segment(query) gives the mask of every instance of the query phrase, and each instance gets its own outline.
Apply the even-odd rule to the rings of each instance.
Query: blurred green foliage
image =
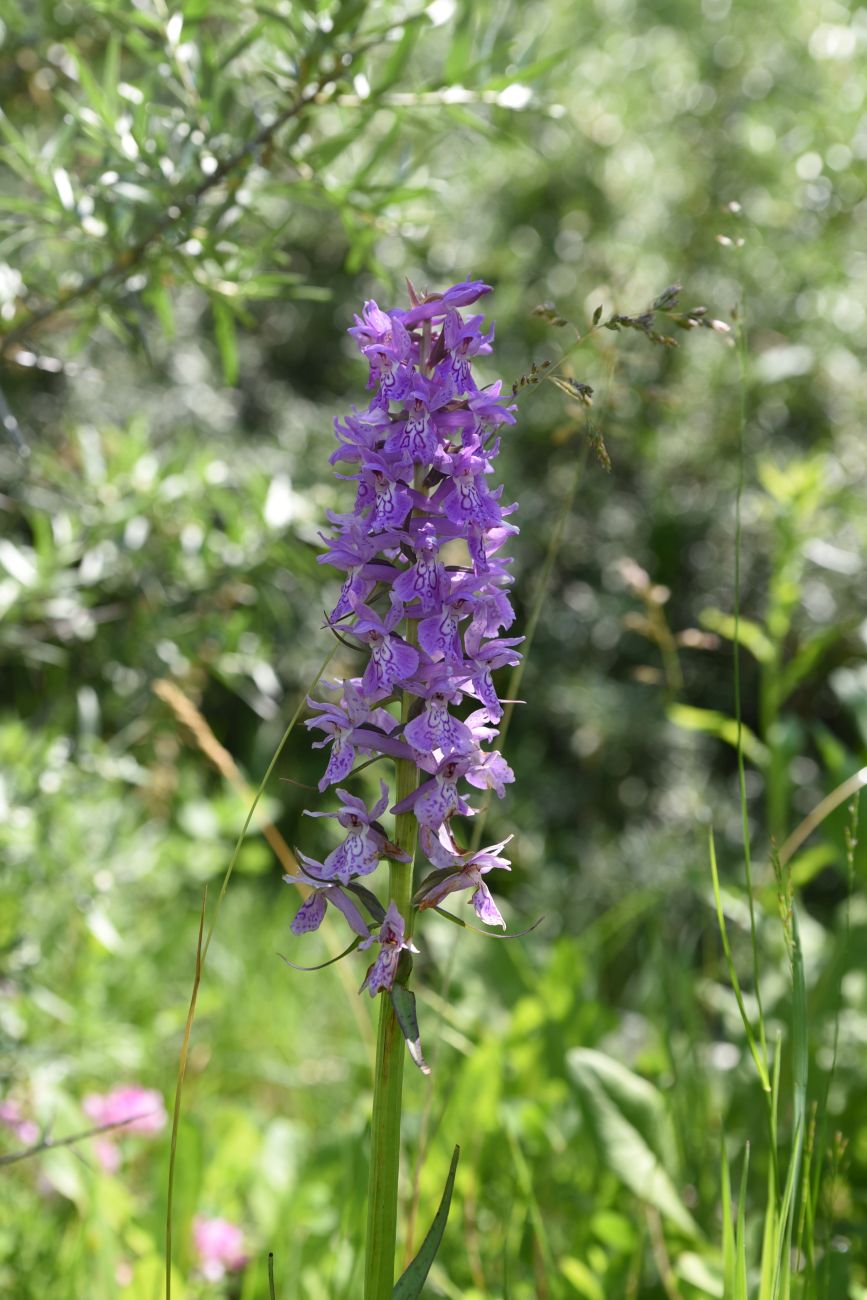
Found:
[[[492,283],[499,342],[489,370],[511,382],[569,351],[596,311],[639,314],[667,284],[736,328],[731,336],[673,330],[680,348],[655,347],[634,331],[596,331],[557,371],[595,389],[592,410],[546,381],[518,388],[520,423],[502,453],[507,493],[521,500],[515,569],[519,623],[526,626],[559,514],[578,475],[508,743],[518,782],[490,815],[491,838],[515,832],[515,868],[505,890],[511,925],[547,918],[527,939],[491,945],[432,920],[423,927],[418,999],[433,1078],[407,1081],[406,1207],[417,1245],[437,1204],[454,1142],[464,1147],[449,1228],[427,1291],[445,1297],[720,1297],[729,1260],[719,1149],[726,1147],[736,1202],[745,1143],[752,1144],[742,1233],[755,1296],[768,1167],[786,1162],[792,1122],[789,967],[770,858],[813,808],[867,764],[862,335],[867,310],[866,11],[830,0],[587,2],[283,3],[48,0],[0,7],[0,422],[0,907],[2,1091],[53,1137],[83,1130],[82,1096],[133,1079],[171,1094],[193,969],[201,886],[219,882],[247,804],[153,687],[163,677],[178,683],[253,786],[328,646],[319,625],[336,583],[315,563],[325,512],[347,499],[328,471],[331,418],[362,397],[363,373],[343,333],[364,297],[397,302],[407,274],[420,286],[480,275]],[[222,1290],[249,1300],[267,1297],[266,1252],[274,1250],[279,1294],[321,1300],[358,1295],[369,1095],[370,1006],[354,1000],[352,964],[302,977],[275,956],[314,961],[328,951],[288,936],[293,907],[269,847],[256,836],[243,849],[202,984],[181,1124],[175,1228],[177,1296],[221,1294],[196,1275],[189,1224],[197,1213],[241,1222],[252,1259]],[[807,982],[811,1179],[791,1294],[856,1299],[867,1288],[867,1190],[865,834],[844,798],[791,856]],[[160,1296],[167,1143],[129,1135],[117,1175],[102,1172],[87,1142],[0,1169],[0,1290],[17,1297]],[[707,825],[716,826],[725,916],[749,1015],[757,1017],[743,872],[732,683],[734,520],[744,416],[741,671],[761,988],[769,1048],[783,1038],[777,1152],[720,946],[707,859]],[[281,761],[266,807],[289,845],[328,832],[299,821],[321,763],[299,729]],[[598,430],[613,463],[607,474],[588,450]],[[551,301],[574,328],[531,314]]]

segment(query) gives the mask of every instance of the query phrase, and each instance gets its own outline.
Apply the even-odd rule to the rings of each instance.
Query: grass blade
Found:
[[[204,961],[203,938],[207,898],[207,885],[203,893],[198,934],[194,978],[180,1054],[173,1110],[168,1175],[165,1248],[165,1288],[166,1300],[171,1299],[172,1237],[175,1169],[181,1101],[191,1035]]]
[[[766,1052],[760,1052],[744,1003],[739,981],[735,968],[722,906],[713,830],[709,831],[709,852],[715,904],[721,939],[729,976],[736,999],[750,1050],[764,1091],[770,1094],[771,1088],[766,1062]]]
[[[731,1188],[730,1175],[725,1146],[724,1137],[721,1143],[721,1198],[724,1293],[726,1300],[734,1295],[736,1270],[736,1257],[734,1223],[732,1213]]]
[[[735,1271],[733,1300],[748,1300],[746,1256],[746,1216],[745,1211],[750,1148],[748,1142],[745,1151],[740,1185],[735,1238]]]

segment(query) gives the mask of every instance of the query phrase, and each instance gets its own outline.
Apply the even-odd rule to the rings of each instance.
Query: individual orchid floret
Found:
[[[418,692],[425,701],[423,711],[404,727],[404,740],[416,750],[426,754],[438,749],[445,753],[458,753],[469,752],[473,746],[472,734],[466,724],[449,712],[449,706],[461,703],[462,694],[456,681],[447,677],[435,680],[427,687]]]
[[[367,518],[368,535],[402,527],[413,505],[413,495],[408,486],[400,477],[395,477],[392,467],[385,457],[376,452],[369,452],[359,473],[351,476],[359,481],[355,508],[356,512],[369,511]]]
[[[502,513],[496,501],[501,489],[494,494],[489,492],[482,477],[491,470],[487,456],[480,454],[477,445],[469,444],[450,457],[448,463],[442,463],[442,472],[447,475],[448,481],[442,484],[432,498],[433,503],[441,507],[447,517],[460,526],[473,525],[482,529],[493,528],[501,522]]]
[[[316,729],[325,732],[324,740],[313,742],[313,748],[322,748],[330,744],[331,751],[325,772],[319,782],[319,790],[324,791],[329,785],[346,778],[352,769],[357,753],[369,753],[376,747],[399,756],[405,756],[402,751],[396,751],[388,742],[389,735],[398,725],[397,720],[383,708],[375,707],[361,694],[359,679],[347,679],[342,683],[343,693],[340,703],[319,702],[308,697],[307,703],[311,709],[318,711],[319,716],[306,719],[305,726],[309,729]],[[322,683],[331,689],[339,689],[341,684]]]
[[[377,820],[385,810],[390,798],[386,781],[381,781],[381,796],[372,809],[368,810],[363,800],[339,787],[336,792],[343,805],[339,812],[305,811],[306,815],[317,818],[335,818],[347,831],[347,838],[325,858],[322,875],[327,879],[336,879],[344,883],[356,876],[369,875],[376,867],[381,857],[387,857],[397,861],[410,861],[408,855],[392,844]]]
[[[405,930],[405,923],[393,900],[391,901],[378,933],[360,946],[366,947],[373,942],[380,943],[380,951],[367,973],[359,991],[367,989],[371,997],[384,990],[388,991],[393,987],[401,954],[405,950],[416,954],[418,950],[412,943],[404,938]]]
[[[453,394],[457,396],[478,390],[471,373],[471,358],[480,353],[489,353],[494,335],[493,327],[483,335],[481,328],[484,317],[477,316],[464,321],[456,310],[451,310],[447,313],[442,337],[447,355],[437,368],[437,378],[449,386]]]
[[[449,590],[449,582],[444,565],[439,559],[440,538],[436,526],[430,520],[415,529],[410,538],[414,562],[394,579],[391,586],[392,600],[400,600],[405,606],[418,600],[417,613],[430,614],[439,610]]]
[[[495,638],[483,643],[479,632],[471,625],[466,631],[464,639],[467,659],[466,666],[470,672],[470,684],[474,693],[484,705],[490,720],[495,723],[502,717],[503,709],[495,690],[491,673],[502,666],[519,664],[521,657],[513,647],[522,642],[524,638]]]
[[[391,345],[393,338],[394,322],[391,315],[381,310],[375,300],[367,300],[364,304],[361,317],[354,315],[355,326],[346,331],[356,340],[357,345],[363,352],[365,348],[379,344]]]
[[[436,613],[421,620],[418,626],[418,639],[421,646],[434,661],[443,660],[451,664],[462,664],[463,653],[459,628],[460,623],[474,612],[479,584],[472,575],[466,575],[453,582],[451,590]]]
[[[345,417],[343,424],[338,417],[334,421],[334,430],[340,444],[329,458],[331,464],[343,462],[357,462],[363,459],[365,454],[382,446],[392,430],[392,422],[386,412],[378,409],[359,414],[353,407],[353,414]]]
[[[412,809],[419,824],[435,831],[455,814],[471,815],[473,811],[457,790],[457,781],[466,774],[472,762],[470,758],[450,755],[441,760],[432,778],[418,786],[416,790],[392,808],[392,813],[399,814]]]
[[[354,899],[334,881],[328,879],[325,865],[303,853],[298,852],[299,861],[303,864],[299,872],[282,876],[285,883],[308,886],[313,892],[302,902],[290,927],[293,933],[299,935],[317,930],[324,919],[328,904],[334,905],[343,915],[354,932],[366,940],[370,931]]]
[[[496,925],[505,929],[505,923],[483,878],[486,873],[494,869],[510,870],[510,861],[499,854],[512,837],[469,854],[459,853],[443,827],[437,836],[426,828],[421,833],[421,847],[437,869],[422,883],[415,900],[419,910],[437,906],[450,894],[472,888],[473,892],[469,900],[480,920],[487,925]]]
[[[353,602],[358,620],[352,628],[352,633],[370,646],[370,659],[361,680],[364,694],[369,698],[381,697],[390,694],[396,684],[410,678],[417,667],[419,659],[418,652],[393,631],[402,618],[402,609],[392,606],[382,619],[369,605]]]
[[[412,350],[411,340],[403,325],[394,319],[391,341],[379,341],[362,349],[370,365],[368,388],[379,388],[371,406],[386,408],[391,400],[399,400],[405,396],[410,380],[410,372],[408,368]]]
[[[430,463],[435,459],[439,446],[437,428],[434,413],[447,403],[451,394],[449,388],[444,384],[429,380],[418,374],[413,374],[403,398],[406,409],[405,419],[399,420],[385,443],[384,450],[414,464]]]

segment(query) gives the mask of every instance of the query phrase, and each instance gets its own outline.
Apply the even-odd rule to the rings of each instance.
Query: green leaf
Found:
[[[443,70],[443,85],[463,84],[471,62],[473,43],[473,5],[466,3],[454,28],[454,32]]]
[[[601,1283],[598,1278],[585,1263],[576,1258],[566,1256],[559,1261],[559,1267],[562,1275],[574,1290],[586,1300],[605,1300],[605,1294]]]
[[[211,301],[214,320],[215,337],[220,354],[225,382],[232,387],[237,381],[239,369],[234,315],[223,298],[214,297]]]
[[[142,295],[144,301],[151,307],[162,329],[165,338],[169,340],[174,337],[175,329],[174,315],[170,296],[158,274],[155,274],[150,280]]]
[[[402,1033],[406,1041],[411,1058],[423,1074],[430,1074],[430,1068],[427,1064],[422,1053],[416,1009],[415,995],[403,984],[396,982],[390,992],[391,1001]]]
[[[737,640],[761,663],[773,662],[775,654],[773,643],[759,624],[742,617],[737,621]],[[699,616],[699,621],[703,627],[731,641],[735,641],[736,622],[735,618],[716,608],[707,608]]]
[[[692,1239],[700,1235],[698,1228],[682,1201],[675,1187],[677,1159],[673,1128],[664,1099],[654,1086],[616,1061],[595,1050],[576,1048],[568,1053],[568,1069],[576,1087],[588,1127],[597,1145],[604,1164],[641,1200],[655,1207],[671,1223]]]
[[[736,720],[715,710],[705,709],[674,702],[667,710],[669,720],[684,730],[699,731],[712,735],[737,749],[738,743],[738,725]],[[747,726],[742,724],[741,729],[741,744],[743,752],[756,767],[762,769],[767,765],[769,757],[767,748]]]
[[[714,1300],[723,1300],[725,1294],[723,1278],[715,1261],[707,1259],[689,1250],[678,1257],[675,1266],[675,1275],[702,1295],[710,1297]]]
[[[377,897],[368,889],[355,881],[351,881],[345,886],[362,901],[370,914],[377,921],[382,922],[385,917],[385,910]]]
[[[416,1256],[395,1285],[393,1292],[393,1300],[415,1300],[419,1297],[443,1236],[448,1216],[460,1152],[460,1146],[455,1146],[445,1186],[439,1207],[429,1230]]]

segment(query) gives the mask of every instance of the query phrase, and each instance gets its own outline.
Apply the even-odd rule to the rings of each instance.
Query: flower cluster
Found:
[[[484,328],[483,317],[460,312],[491,290],[480,281],[469,281],[421,298],[410,286],[410,309],[385,312],[370,300],[350,331],[369,366],[370,405],[334,422],[338,445],[331,458],[340,478],[356,483],[354,507],[349,513],[328,513],[332,529],[320,560],[344,573],[343,587],[328,622],[341,638],[368,654],[361,675],[326,684],[333,699],[309,702],[313,715],[305,725],[323,735],[316,745],[329,751],[319,790],[346,780],[358,760],[384,755],[414,764],[420,776],[413,791],[390,810],[415,815],[419,846],[434,869],[415,896],[418,908],[436,907],[451,893],[466,890],[481,922],[505,927],[484,877],[493,868],[508,869],[502,843],[471,853],[458,845],[451,818],[474,813],[462,785],[503,794],[514,773],[492,747],[503,711],[491,676],[497,668],[518,663],[518,638],[505,636],[515,617],[507,593],[511,579],[503,545],[517,529],[508,519],[515,507],[502,504],[502,488],[489,485],[503,427],[514,423],[513,411],[498,382],[479,388],[472,373],[472,358],[490,353],[494,330]],[[338,785],[339,811],[310,815],[337,818],[347,837],[322,863],[301,854],[302,872],[288,879],[311,888],[291,927],[299,934],[319,927],[329,903],[339,908],[363,947],[379,944],[379,953],[364,983],[371,995],[392,987],[402,951],[408,948],[402,916],[392,901],[386,911],[362,881],[384,857],[407,862],[407,855],[389,840],[378,820],[388,804],[386,784],[373,808]],[[402,699],[401,715],[389,706]]]

